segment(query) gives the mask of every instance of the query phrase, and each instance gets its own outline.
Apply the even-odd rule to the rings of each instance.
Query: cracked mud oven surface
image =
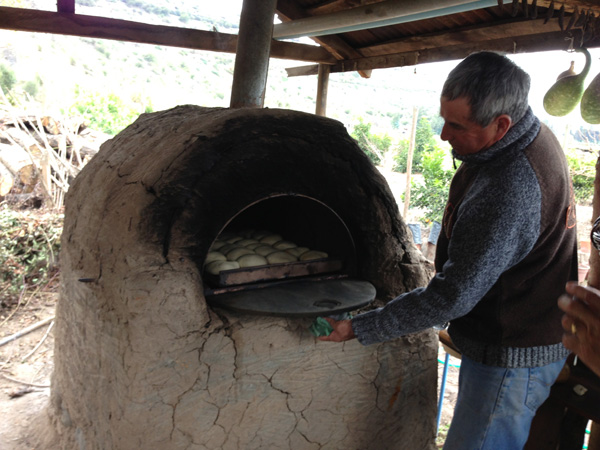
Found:
[[[35,353],[22,361],[40,341],[47,332],[49,325],[44,325],[36,330],[1,347],[0,352],[0,418],[0,448],[4,450],[30,450],[36,447],[29,436],[34,427],[42,425],[38,422],[48,420],[44,410],[49,400],[50,388],[40,386],[49,386],[53,365],[53,347],[54,341],[51,330],[46,339]],[[10,312],[15,314],[0,328],[2,338],[12,335],[35,323],[39,322],[54,315],[57,295],[52,294],[32,299],[24,307],[20,307],[16,312],[12,311],[5,313],[4,321]],[[440,428],[442,436],[450,422],[457,393],[458,369],[454,366],[459,362],[451,357],[447,378]],[[444,360],[444,352],[440,347],[439,360]],[[439,364],[439,380],[441,380],[443,365]],[[31,383],[36,386],[29,386],[20,382]]]

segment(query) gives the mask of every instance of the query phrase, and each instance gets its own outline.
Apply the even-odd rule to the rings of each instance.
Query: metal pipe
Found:
[[[489,7],[497,5],[497,0],[421,0],[408,2],[404,0],[389,0],[382,2],[368,5],[334,13],[300,19],[273,25],[273,39],[289,39],[307,36],[320,36],[354,31],[404,23]]]

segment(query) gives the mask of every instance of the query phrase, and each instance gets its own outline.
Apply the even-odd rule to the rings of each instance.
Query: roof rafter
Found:
[[[131,42],[227,53],[235,53],[237,46],[237,35],[161,25],[155,25],[123,20],[77,14],[53,12],[18,8],[0,7],[0,29],[5,29],[30,32],[37,32]],[[337,60],[326,50],[317,46],[277,41],[273,40],[271,47],[271,57],[283,59],[331,64]]]

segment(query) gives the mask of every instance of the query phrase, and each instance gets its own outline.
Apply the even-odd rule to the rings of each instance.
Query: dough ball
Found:
[[[300,260],[303,261],[307,261],[320,259],[327,258],[328,254],[324,252],[320,251],[311,250],[309,251],[304,253],[300,256]]]
[[[281,240],[283,241],[279,241],[274,244],[273,243],[273,247],[279,250],[284,250],[297,247],[298,246],[294,243],[289,241]]]
[[[244,238],[247,239],[247,238],[251,238],[253,233],[256,231],[252,229],[246,229],[241,231],[238,234]]]
[[[258,240],[254,239],[252,239],[246,238],[248,239],[243,239],[237,242],[237,245],[239,245],[243,247],[247,247],[252,244],[260,244]]]
[[[277,251],[277,250],[272,247],[268,245],[262,245],[254,249],[255,253],[262,256],[266,256]]]
[[[242,237],[238,235],[235,235],[230,238],[226,240],[226,242],[232,244],[237,243],[237,242],[242,240],[243,239]]]
[[[265,244],[268,245],[272,245],[279,241],[283,240],[281,235],[275,234],[271,234],[266,236],[261,239],[259,239],[260,242]]]
[[[223,261],[227,259],[225,255],[223,253],[216,251],[209,251],[206,258],[205,263],[206,264],[207,264],[214,261]]]
[[[260,241],[263,238],[274,233],[271,232],[266,230],[257,230],[252,233],[251,237]]]
[[[284,251],[277,251],[266,256],[268,263],[270,264],[285,263],[296,262],[298,258]]]
[[[251,250],[254,250],[259,247],[262,246],[264,246],[265,245],[259,242],[255,242],[257,243],[253,243],[246,245],[246,249],[247,248]]]
[[[218,250],[226,244],[225,242],[219,239],[216,239],[213,243],[210,249],[211,251],[215,251]]]
[[[240,246],[236,244],[226,244],[220,248],[219,251],[224,254],[226,255],[232,250],[236,248],[240,248]]]
[[[206,266],[206,269],[210,274],[217,275],[222,271],[227,270],[238,269],[240,266],[237,261],[214,261]]]
[[[265,265],[269,264],[266,258],[262,256],[255,254],[248,254],[240,257],[237,261],[241,268],[248,267],[252,267]]]
[[[310,249],[306,247],[293,247],[295,248],[291,248],[284,250],[287,252],[293,255],[294,256],[299,257],[303,254],[309,251]]]
[[[233,249],[227,253],[227,259],[231,261],[234,261],[244,255],[252,254],[255,253],[251,250],[244,247],[239,247]]]
[[[235,236],[235,234],[231,232],[225,231],[221,233],[220,233],[218,237],[218,239],[224,242],[227,242],[228,239],[230,239]]]

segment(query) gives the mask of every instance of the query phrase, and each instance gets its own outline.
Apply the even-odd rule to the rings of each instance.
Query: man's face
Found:
[[[482,127],[471,120],[471,109],[466,97],[461,97],[454,100],[448,100],[442,96],[441,101],[440,115],[445,120],[441,135],[441,139],[449,142],[454,150],[460,155],[466,155],[476,153],[492,146],[498,139],[498,131],[497,118],[486,127]]]

